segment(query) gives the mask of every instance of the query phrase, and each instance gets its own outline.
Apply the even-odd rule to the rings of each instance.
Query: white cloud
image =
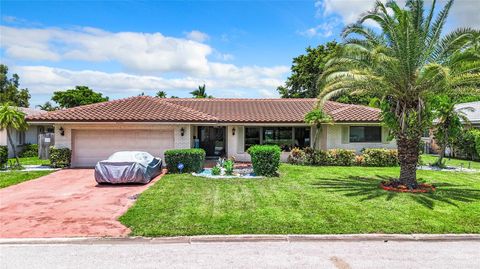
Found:
[[[190,32],[186,32],[185,35],[187,39],[199,42],[203,42],[209,39],[210,38],[208,34],[195,30],[194,30]]]
[[[310,38],[317,37],[329,37],[333,35],[335,27],[339,24],[337,20],[333,20],[328,22],[322,23],[314,27],[308,29],[299,33],[302,35]]]
[[[59,61],[63,60],[78,60],[94,62],[103,62],[114,61],[120,63],[125,69],[140,72],[181,72],[199,74],[208,72],[208,55],[213,51],[210,46],[191,40],[164,36],[160,33],[119,32],[115,33],[87,27],[72,29],[46,28],[19,28],[4,26],[0,26],[2,37],[1,47],[5,48],[6,56],[17,59]]]
[[[259,92],[261,97],[262,96],[264,98],[279,98],[279,96],[278,92],[273,91],[271,90],[261,89]]]
[[[325,18],[332,16],[338,16],[344,24],[354,23],[362,13],[373,8],[375,1],[371,0],[320,0],[315,2],[316,12],[316,17]],[[456,0],[451,10],[449,20],[455,24],[455,27],[480,27],[480,5],[478,0]],[[446,0],[441,0],[437,2],[436,7],[438,11],[446,2]],[[426,9],[430,8],[432,0],[427,0],[425,6]],[[406,0],[400,0],[399,3],[403,6]],[[381,2],[386,2],[386,0],[381,0]]]
[[[213,69],[213,76],[201,77],[190,77],[168,78],[155,76],[139,75],[135,75],[124,73],[112,73],[90,70],[85,70],[77,71],[59,68],[44,66],[20,66],[14,67],[12,71],[18,73],[21,78],[22,87],[28,87],[32,94],[49,94],[56,90],[71,88],[77,85],[86,85],[96,90],[106,93],[130,95],[133,93],[155,89],[170,90],[186,90],[190,91],[201,84],[206,84],[208,89],[215,90],[219,90],[226,89],[231,91],[236,89],[247,90],[253,90],[263,96],[267,89],[274,89],[284,81],[284,77],[288,71],[288,67],[274,67],[270,68],[260,67],[238,67],[227,64],[216,64]]]

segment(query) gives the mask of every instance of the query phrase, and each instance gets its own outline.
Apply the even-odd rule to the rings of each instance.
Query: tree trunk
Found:
[[[446,130],[445,133],[442,143],[440,147],[439,157],[435,163],[432,165],[436,166],[441,167],[443,166],[443,158],[445,157],[445,153],[448,141],[448,138]]]
[[[7,135],[9,142],[10,146],[11,145],[13,152],[15,159],[16,157],[17,166],[21,165],[20,164],[20,163],[19,159],[17,155],[16,148],[11,137],[11,135],[9,129],[10,128],[6,128]],[[7,150],[8,152],[8,148],[7,146]]]
[[[316,150],[317,141],[322,128],[321,129],[321,125],[316,125],[316,129],[313,145],[313,149]]]
[[[410,188],[416,188],[418,185],[416,177],[416,169],[419,157],[419,153],[420,137],[412,138],[407,138],[403,136],[400,136],[397,138],[398,154],[400,166],[400,175],[399,179],[400,183],[409,187]]]

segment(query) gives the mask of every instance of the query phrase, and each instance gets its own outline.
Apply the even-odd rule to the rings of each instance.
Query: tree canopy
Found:
[[[197,87],[199,88],[189,93],[195,98],[213,98],[213,96],[207,94],[206,92],[206,88],[205,84],[204,84]]]
[[[15,145],[13,141],[10,129],[14,129],[18,131],[23,131],[27,129],[28,125],[25,120],[25,113],[21,112],[16,106],[11,106],[11,104],[7,102],[0,106],[0,129],[5,129],[7,134],[7,138],[11,145]],[[15,146],[13,146],[12,149],[17,162],[17,166],[21,166],[18,158],[17,151]]]
[[[11,78],[8,78],[8,68],[5,64],[0,64],[0,103],[9,103],[12,105],[20,107],[29,107],[30,94],[28,89],[19,89],[19,77],[17,74],[13,74]]]
[[[157,90],[156,97],[161,98],[167,98],[167,93],[164,91],[160,91],[162,90],[158,91]]]
[[[400,173],[399,182],[411,188],[419,187],[416,178],[416,168],[418,161],[420,141],[423,130],[431,125],[433,116],[431,98],[447,91],[454,91],[459,94],[472,94],[479,91],[480,79],[480,57],[478,50],[472,49],[478,30],[466,28],[458,29],[447,35],[441,35],[453,1],[449,1],[437,12],[434,3],[425,11],[423,0],[407,0],[405,8],[400,7],[395,1],[389,1],[385,4],[377,1],[373,9],[361,16],[357,23],[348,26],[343,30],[344,43],[340,53],[327,63],[321,78],[322,91],[318,97],[323,101],[347,93],[363,93],[380,96],[383,120],[396,139],[400,164]],[[380,28],[379,30],[370,28],[365,21],[374,21]]]
[[[100,93],[95,92],[87,86],[77,86],[73,89],[69,89],[65,91],[57,91],[53,93],[52,100],[59,104],[59,108],[68,108],[96,103],[107,101],[110,99],[104,96]]]

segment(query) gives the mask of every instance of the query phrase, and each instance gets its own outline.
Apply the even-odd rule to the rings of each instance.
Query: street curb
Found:
[[[40,244],[173,244],[183,244],[231,242],[288,242],[292,243],[297,242],[334,241],[468,241],[480,241],[480,234],[346,234],[342,235],[213,235],[191,236],[161,237],[82,237],[60,238],[0,238],[0,245],[20,245],[27,244],[31,245]]]

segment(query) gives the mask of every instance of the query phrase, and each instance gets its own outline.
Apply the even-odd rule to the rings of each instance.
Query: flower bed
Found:
[[[398,181],[382,181],[380,184],[380,188],[387,191],[400,192],[419,193],[423,193],[434,192],[436,189],[434,185],[425,183],[419,183],[417,188],[413,189],[408,188],[406,185],[401,184],[400,185]]]

